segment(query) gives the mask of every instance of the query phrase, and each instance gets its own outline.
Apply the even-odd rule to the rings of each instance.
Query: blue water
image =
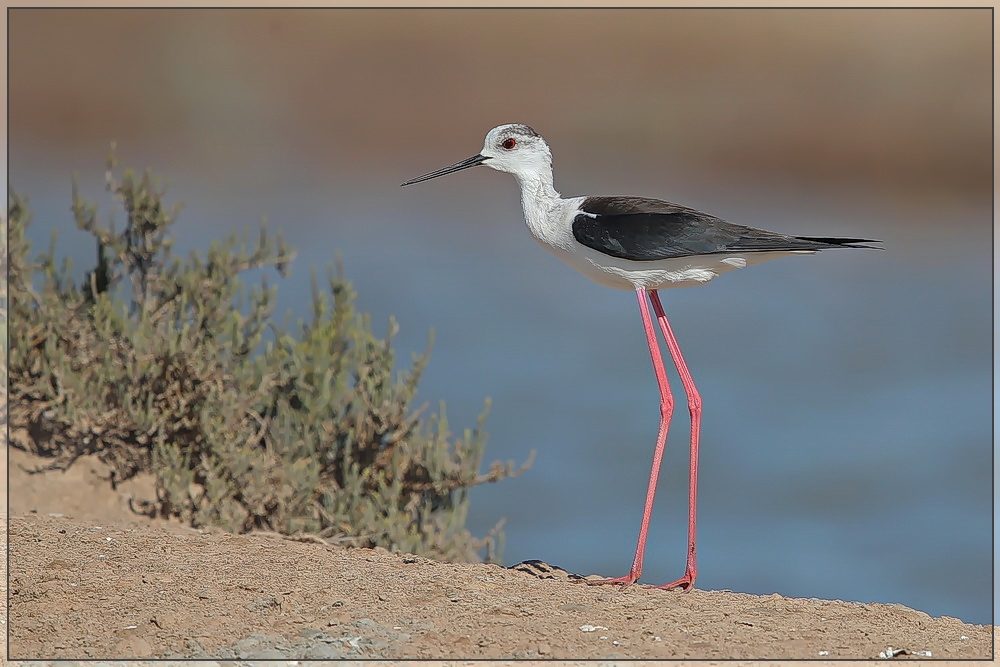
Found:
[[[904,210],[893,202],[865,201],[856,208],[870,213],[861,221],[846,204],[803,226],[801,211],[825,206],[833,194],[777,191],[744,207],[730,188],[730,199],[708,210],[735,221],[803,234],[869,235],[885,240],[886,251],[845,251],[781,260],[728,274],[703,287],[663,292],[662,300],[704,400],[699,517],[699,588],[900,603],[931,613],[987,624],[992,616],[991,230],[989,203],[942,211]],[[486,396],[493,398],[486,460],[522,460],[537,450],[534,466],[521,477],[473,490],[469,529],[480,536],[505,516],[507,564],[534,557],[581,574],[625,575],[635,544],[658,418],[658,398],[633,294],[592,285],[537,246],[524,229],[516,194],[509,178],[493,174],[399,190],[401,177],[390,182],[332,189],[288,183],[265,193],[228,193],[192,176],[175,178],[170,192],[187,203],[178,224],[179,252],[266,217],[300,251],[291,277],[280,285],[279,306],[305,316],[310,264],[325,265],[339,251],[360,302],[383,334],[390,314],[400,320],[399,361],[424,348],[430,328],[437,341],[419,395],[434,406],[443,398],[455,430],[472,426]],[[675,414],[648,543],[643,581],[662,584],[683,574],[685,542],[688,416],[682,396]],[[37,222],[30,236],[43,248],[54,220],[62,230],[61,249],[83,267],[94,251],[68,218],[68,170],[11,173],[12,186],[30,195]],[[84,188],[96,197],[100,185],[84,178]]]

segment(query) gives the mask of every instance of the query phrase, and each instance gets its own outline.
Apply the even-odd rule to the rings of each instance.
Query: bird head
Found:
[[[486,158],[484,165],[500,171],[517,175],[527,175],[551,170],[552,157],[550,149],[542,137],[529,126],[521,124],[508,124],[493,128],[486,136],[483,149],[480,155]]]
[[[410,180],[402,184],[404,186],[424,181],[478,165],[484,165],[499,171],[510,173],[520,178],[536,175],[551,174],[551,153],[549,147],[539,134],[527,125],[519,124],[508,124],[495,127],[487,133],[481,153],[460,162]]]

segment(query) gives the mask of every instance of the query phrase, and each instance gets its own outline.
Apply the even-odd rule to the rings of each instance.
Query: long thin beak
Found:
[[[468,168],[479,165],[491,158],[481,155],[476,155],[460,162],[438,170],[409,180],[400,185],[405,186],[431,179]]]

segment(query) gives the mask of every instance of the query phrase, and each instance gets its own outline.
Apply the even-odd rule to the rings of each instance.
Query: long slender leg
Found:
[[[697,499],[698,460],[702,407],[702,400],[681,353],[680,348],[665,315],[657,293],[654,289],[649,294],[659,324],[687,395],[691,421],[688,536],[688,546],[686,566],[684,576],[673,582],[657,587],[666,589],[679,587],[687,591],[693,588],[697,573],[696,550],[696,521]]]
[[[674,404],[673,397],[669,386],[647,300],[647,293],[643,288],[636,291],[650,353],[660,393],[660,420],[646,496],[642,521],[636,550],[630,572],[625,576],[611,579],[589,580],[589,584],[602,584],[607,583],[629,585],[638,580],[641,574],[648,529],[654,502],[655,492]],[[655,297],[656,292],[649,292]]]

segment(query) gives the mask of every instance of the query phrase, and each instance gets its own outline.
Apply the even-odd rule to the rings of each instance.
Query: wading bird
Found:
[[[650,303],[686,392],[691,421],[687,562],[683,577],[657,588],[691,590],[697,575],[696,542],[696,513],[699,436],[703,404],[661,305],[657,289],[702,285],[724,272],[792,254],[808,254],[831,248],[874,248],[863,244],[880,242],[876,240],[833,237],[792,236],[734,224],[690,208],[660,200],[627,196],[597,196],[564,198],[554,189],[550,147],[537,132],[524,124],[506,124],[488,131],[482,152],[466,160],[402,183],[406,186],[479,165],[512,174],[520,186],[524,217],[530,233],[542,246],[593,281],[613,288],[635,290],[660,394],[660,420],[637,546],[630,572],[622,577],[587,581],[592,584],[632,584],[640,577],[656,486],[674,405],[649,309]]]

